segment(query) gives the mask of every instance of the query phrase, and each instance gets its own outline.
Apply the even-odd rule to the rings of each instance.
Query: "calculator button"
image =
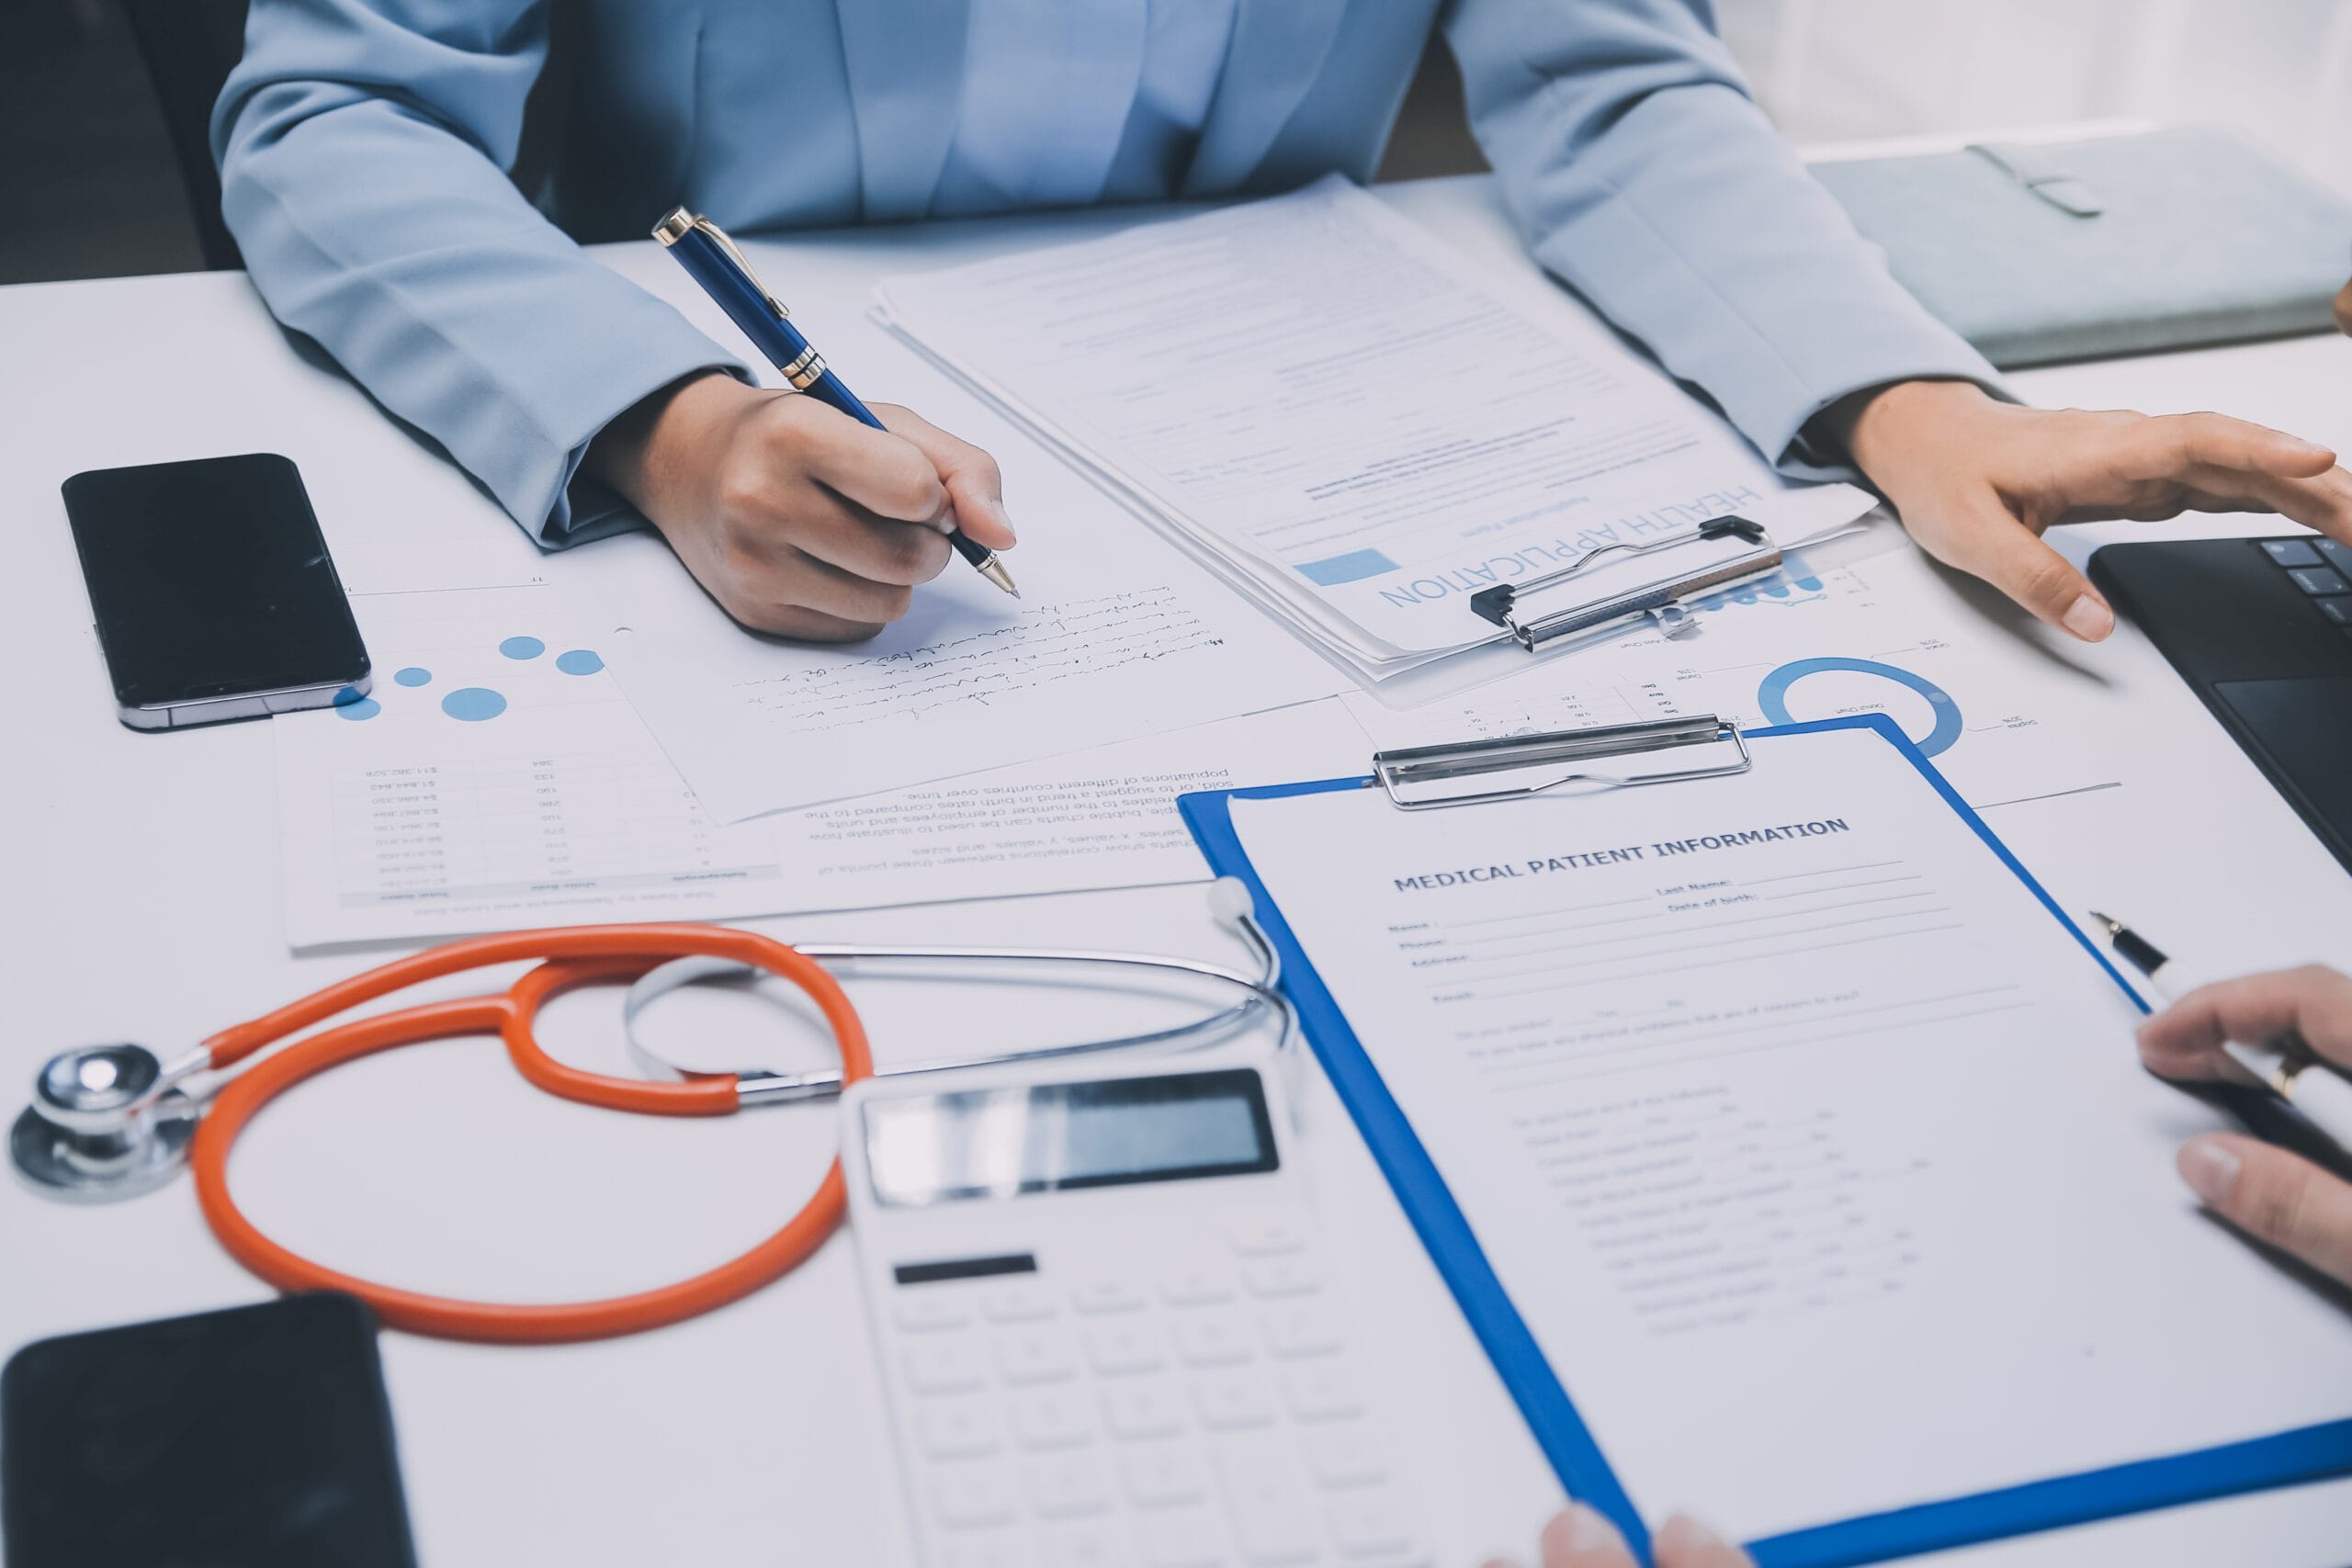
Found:
[[[1294,1304],[1273,1307],[1261,1319],[1267,1346],[1277,1358],[1293,1359],[1332,1354],[1341,1348],[1342,1337],[1338,1323],[1328,1312],[1310,1304]]]
[[[1031,1463],[1025,1477],[1030,1502],[1039,1517],[1046,1518],[1074,1517],[1103,1512],[1110,1507],[1113,1500],[1108,1472],[1100,1460],[1091,1455],[1075,1455]]]
[[[1317,1273],[1309,1260],[1302,1258],[1271,1258],[1252,1260],[1243,1266],[1244,1280],[1251,1294],[1262,1298],[1286,1297],[1310,1293],[1318,1288]]]
[[[2262,548],[2273,562],[2282,568],[2317,567],[2323,564],[2323,558],[2312,542],[2298,539],[2263,540]]]
[[[993,1528],[956,1533],[943,1537],[925,1559],[932,1568],[1031,1568],[1033,1541],[1027,1532],[1014,1528]]]
[[[913,1333],[923,1333],[964,1327],[972,1321],[968,1299],[962,1296],[919,1290],[900,1297],[894,1306],[893,1322],[899,1330]]]
[[[1411,1532],[1395,1506],[1378,1492],[1366,1492],[1329,1505],[1328,1516],[1332,1534],[1345,1557],[1360,1559],[1388,1556],[1403,1552],[1412,1545]]]
[[[1307,1422],[1346,1419],[1362,1414],[1363,1404],[1342,1363],[1308,1363],[1283,1369],[1282,1379],[1286,1403],[1294,1417]]]
[[[1368,1427],[1350,1424],[1315,1429],[1304,1434],[1303,1447],[1309,1473],[1319,1485],[1331,1488],[1374,1485],[1387,1480],[1387,1468],[1381,1450]]]
[[[2305,593],[2315,597],[2352,592],[2352,583],[2334,570],[2324,567],[2291,570],[2288,574]]]
[[[2352,575],[2352,547],[2334,539],[2324,538],[2311,541],[2327,565]]]
[[[1247,1430],[1272,1425],[1276,1416],[1274,1404],[1259,1374],[1227,1371],[1210,1374],[1195,1382],[1193,1387],[1193,1404],[1204,1427],[1216,1431]]]
[[[1133,1506],[1147,1509],[1166,1507],[1198,1502],[1207,1495],[1209,1480],[1205,1465],[1189,1444],[1159,1443],[1130,1449],[1120,1455],[1119,1469],[1125,1497]]]
[[[1172,1325],[1178,1354],[1187,1365],[1197,1368],[1242,1364],[1254,1359],[1255,1352],[1238,1314],[1221,1312],[1207,1312],[1178,1317]]]
[[[1016,1440],[1024,1450],[1038,1450],[1074,1447],[1091,1443],[1095,1433],[1091,1404],[1080,1391],[1072,1388],[1051,1388],[1026,1393],[1017,1397],[1012,1404],[1012,1427]]]
[[[933,1514],[943,1526],[959,1528],[1011,1523],[1019,1516],[1011,1471],[1001,1462],[980,1462],[943,1467],[934,1472],[932,1486]]]
[[[981,1387],[987,1382],[984,1367],[969,1342],[961,1339],[936,1343],[919,1342],[909,1346],[902,1351],[901,1363],[909,1388],[918,1394],[929,1395],[967,1392]]]
[[[2352,626],[2352,597],[2332,596],[2317,600],[2318,606],[2329,620],[2340,626]]]
[[[1083,1285],[1072,1292],[1071,1303],[1077,1312],[1090,1315],[1139,1311],[1148,1304],[1148,1297],[1139,1290],[1116,1280],[1103,1280]]]
[[[967,1396],[934,1401],[918,1408],[916,1423],[918,1440],[925,1455],[934,1460],[986,1457],[1002,1447],[1001,1421],[993,1404],[983,1396]]]
[[[1088,1363],[1096,1373],[1106,1376],[1129,1375],[1162,1370],[1167,1360],[1164,1338],[1155,1325],[1142,1321],[1090,1325],[1083,1336]]]
[[[1076,1367],[1065,1335],[1053,1328],[1013,1330],[998,1336],[995,1347],[997,1371],[1005,1382],[1019,1386],[1058,1382],[1071,1377]]]
[[[1288,1442],[1281,1438],[1246,1439],[1223,1446],[1216,1458],[1219,1478],[1245,1562],[1266,1567],[1313,1562],[1320,1547],[1318,1522],[1307,1509],[1308,1495],[1296,1458]]]
[[[1245,1257],[1261,1257],[1297,1253],[1306,1250],[1308,1236],[1303,1225],[1288,1222],[1270,1222],[1235,1230],[1228,1238],[1235,1252]]]
[[[1154,1515],[1140,1523],[1139,1532],[1144,1559],[1150,1568],[1221,1568],[1229,1562],[1225,1529],[1216,1513],[1204,1505]]]
[[[1033,1322],[1049,1318],[1055,1314],[1056,1307],[1052,1298],[1041,1285],[1025,1282],[997,1286],[980,1293],[981,1310],[990,1322],[1000,1324]]]
[[[1126,1531],[1108,1521],[1059,1526],[1049,1529],[1043,1537],[1040,1554],[1044,1568],[1130,1568],[1134,1559]],[[1024,1562],[1023,1568],[1033,1568],[1032,1564]]]
[[[1157,1380],[1123,1382],[1105,1388],[1102,1400],[1105,1420],[1114,1436],[1125,1441],[1174,1436],[1184,1429],[1188,1418],[1174,1384]]]
[[[1191,1269],[1178,1271],[1163,1281],[1160,1292],[1162,1300],[1170,1305],[1182,1306],[1222,1303],[1233,1300],[1235,1293],[1235,1282],[1230,1275],[1222,1271],[1205,1269]]]

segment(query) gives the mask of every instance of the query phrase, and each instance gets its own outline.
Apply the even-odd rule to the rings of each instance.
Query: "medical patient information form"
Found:
[[[1224,797],[1238,846],[1468,1221],[1477,1243],[1623,1487],[1647,1518],[1700,1497],[1727,1533],[1747,1540],[2276,1435],[2352,1416],[2352,1348],[2337,1307],[2200,1214],[2172,1172],[2173,1149],[2221,1114],[2143,1073],[2128,1038],[2138,1013],[2111,974],[1889,729],[1844,725],[1757,734],[1748,774],[1418,812],[1398,811],[1376,787]]]

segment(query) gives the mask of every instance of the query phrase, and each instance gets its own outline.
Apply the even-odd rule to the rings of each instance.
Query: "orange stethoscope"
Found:
[[[864,961],[1128,966],[1203,977],[1242,990],[1239,999],[1173,1028],[950,1062],[928,1062],[916,1071],[1150,1046],[1179,1049],[1221,1037],[1272,1010],[1287,1043],[1293,1028],[1274,955],[1238,882],[1222,878],[1212,889],[1212,908],[1258,953],[1263,970],[1258,976],[1189,958],[1079,950],[788,945],[747,931],[701,924],[628,924],[529,931],[458,940],[371,969],[214,1034],[169,1065],[139,1044],[97,1044],[58,1053],[36,1076],[33,1100],[10,1129],[10,1157],[19,1176],[44,1196],[84,1202],[127,1197],[162,1185],[185,1163],[192,1169],[201,1213],[225,1248],[249,1270],[281,1291],[339,1290],[368,1303],[386,1325],[427,1335],[498,1343],[556,1343],[625,1335],[678,1322],[741,1298],[791,1270],[828,1237],[845,1213],[845,1186],[838,1159],[783,1227],[742,1255],[688,1280],[628,1295],[569,1304],[507,1304],[439,1297],[356,1278],[300,1257],[264,1235],[238,1208],[227,1184],[228,1156],[240,1131],[273,1098],[332,1066],[401,1046],[457,1037],[495,1035],[522,1076],[546,1092],[578,1102],[641,1114],[716,1117],[752,1105],[826,1097],[876,1072],[858,1012],[825,964]],[[632,1021],[643,1000],[695,978],[770,975],[795,985],[815,1003],[834,1039],[840,1067],[796,1076],[671,1067],[639,1043]],[[573,1067],[550,1057],[535,1038],[536,1017],[548,998],[574,986],[633,982],[625,1024],[632,1052],[677,1081],[618,1077]],[[416,1005],[338,1024],[260,1054],[315,1024],[399,990],[469,969],[539,959],[504,991]],[[203,1092],[197,1079],[242,1068]]]

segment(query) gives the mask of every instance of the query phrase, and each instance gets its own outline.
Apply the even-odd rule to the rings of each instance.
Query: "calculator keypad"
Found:
[[[886,1357],[899,1368],[910,1447],[922,1464],[914,1495],[928,1515],[931,1568],[1043,1563],[1066,1568],[1393,1568],[1426,1561],[1393,1497],[1388,1460],[1362,1395],[1359,1369],[1304,1224],[1287,1218],[1233,1231],[1226,1258],[1200,1247],[1156,1278],[934,1281],[894,1289]]]

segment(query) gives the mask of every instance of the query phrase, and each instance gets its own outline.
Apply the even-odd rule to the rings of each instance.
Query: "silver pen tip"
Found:
[[[2090,919],[2101,926],[2111,938],[2119,934],[2124,930],[2121,923],[2111,917],[2096,910],[2088,910],[2088,914]]]
[[[1005,592],[1018,599],[1020,594],[1012,577],[992,551],[977,568],[980,574]]]

